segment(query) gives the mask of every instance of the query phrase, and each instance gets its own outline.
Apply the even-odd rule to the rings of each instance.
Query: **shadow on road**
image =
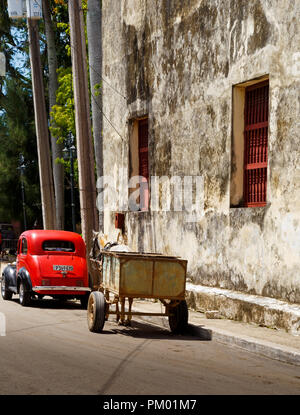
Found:
[[[212,335],[211,331],[203,327],[199,326],[188,325],[186,332],[182,334],[172,334],[167,323],[165,328],[151,322],[151,318],[150,321],[132,320],[131,326],[120,326],[114,319],[110,319],[106,323],[102,332],[98,334],[99,336],[104,335],[119,335],[142,339],[173,340],[196,341],[212,341]],[[42,299],[32,299],[32,300],[28,308],[44,310],[42,309],[65,310],[80,310],[84,313],[86,313],[86,309],[83,309],[79,301],[71,300],[66,301],[49,298]],[[10,301],[19,304],[19,299],[15,298]]]
[[[68,301],[58,300],[48,298],[46,299],[32,299],[29,308],[51,309],[83,309],[79,301],[69,300]],[[11,300],[12,302],[19,303],[19,298],[15,298]]]
[[[117,334],[134,338],[155,339],[164,340],[168,340],[201,341],[211,341],[212,339],[211,333],[205,329],[200,334],[193,329],[193,326],[189,325],[187,331],[182,334],[174,334],[167,328],[160,327],[156,325],[149,323],[144,323],[133,320],[131,327],[120,326],[116,323],[109,321],[116,326],[106,330],[105,325],[103,331],[98,335],[110,335]]]

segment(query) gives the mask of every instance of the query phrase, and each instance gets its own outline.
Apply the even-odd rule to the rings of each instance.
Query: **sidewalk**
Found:
[[[285,301],[274,298],[250,294],[222,288],[203,286],[186,283],[186,297],[189,308],[196,311],[203,312],[210,310],[218,310],[223,317],[229,320],[241,321],[247,323],[253,323],[259,326],[282,330],[295,335],[300,335],[300,305],[296,303],[289,303]]]
[[[258,324],[240,322],[223,318],[206,318],[205,314],[189,310],[189,333],[202,339],[216,341],[233,346],[271,358],[284,362],[300,366],[300,337],[286,332],[283,330],[277,330],[259,326]],[[133,311],[161,313],[165,310],[164,306],[159,302],[155,302],[147,300],[135,300],[133,303]],[[133,316],[133,319],[138,319],[169,329],[168,318],[156,316]]]

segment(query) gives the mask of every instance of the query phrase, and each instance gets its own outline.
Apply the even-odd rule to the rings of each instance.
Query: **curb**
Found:
[[[293,349],[289,349],[281,347],[272,343],[257,340],[247,336],[240,337],[219,329],[218,330],[210,329],[206,329],[196,326],[192,324],[189,324],[189,332],[194,335],[198,336],[207,340],[215,340],[221,343],[237,347],[250,352],[258,354],[262,356],[266,357],[286,363],[295,365],[300,366],[300,352],[294,351]]]
[[[284,330],[290,333],[296,335],[300,334],[300,304],[291,304],[287,302],[273,298],[239,292],[223,288],[211,287],[187,283],[186,297],[189,308],[193,310],[204,311],[216,310],[227,319],[257,324]]]
[[[286,363],[300,366],[300,353],[292,349],[289,349],[283,346],[281,347],[276,344],[260,340],[245,336],[236,336],[229,332],[219,329],[218,330],[209,328],[205,328],[189,323],[187,334],[199,337],[202,340],[210,341],[214,340],[221,343],[239,348],[259,355]],[[164,328],[168,328],[163,323],[163,319],[146,316],[134,316],[138,320],[145,321],[150,324]]]

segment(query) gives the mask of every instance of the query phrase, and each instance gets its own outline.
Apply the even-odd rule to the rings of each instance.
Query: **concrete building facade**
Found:
[[[114,187],[121,188],[132,177],[141,173],[141,153],[146,149],[150,201],[148,206],[137,211],[126,210],[126,194],[120,204],[105,210],[105,233],[111,234],[115,228],[114,215],[116,211],[125,212],[125,232],[130,246],[139,251],[178,255],[188,260],[188,273],[191,290],[200,286],[219,288],[268,297],[300,304],[300,169],[299,165],[300,105],[299,95],[300,85],[300,2],[296,0],[230,0],[103,0],[103,50],[104,174],[111,177]],[[154,197],[150,176],[174,178],[198,177],[197,197],[193,202],[198,214],[194,215],[185,208],[174,210],[172,199],[174,183],[168,188],[158,187],[158,201],[161,206],[163,196],[171,199],[171,209],[151,209],[151,201]],[[146,146],[139,147],[139,124],[146,119]]]

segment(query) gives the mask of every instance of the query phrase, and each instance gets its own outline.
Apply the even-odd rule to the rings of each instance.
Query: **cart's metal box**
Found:
[[[150,298],[180,300],[184,300],[185,292],[187,261],[176,257],[167,256],[156,254],[146,254],[108,251],[102,253],[103,257],[102,268],[103,286],[111,292],[120,296],[136,298]]]

